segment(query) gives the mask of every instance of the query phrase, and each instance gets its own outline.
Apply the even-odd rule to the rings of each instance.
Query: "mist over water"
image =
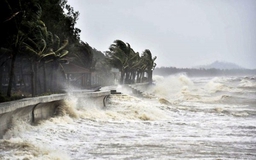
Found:
[[[126,94],[116,95],[111,95],[106,107],[96,106],[92,104],[88,106],[84,105],[77,105],[75,96],[70,98],[67,105],[62,112],[62,116],[56,117],[42,122],[38,125],[32,126],[23,122],[16,122],[14,126],[4,135],[4,139],[0,141],[0,159],[73,159],[77,160],[92,159],[256,159],[256,77],[240,77],[190,78],[184,75],[177,75],[166,77],[155,76],[155,85],[151,86],[148,91],[144,92],[142,97],[137,97],[121,86],[117,86],[117,90]]]

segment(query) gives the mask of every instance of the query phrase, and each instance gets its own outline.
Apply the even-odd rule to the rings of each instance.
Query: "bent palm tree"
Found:
[[[57,46],[54,46],[57,48],[51,48],[49,52],[46,53],[41,56],[40,57],[40,61],[43,61],[45,63],[50,63],[52,64],[51,84],[52,85],[51,88],[53,92],[56,92],[58,89],[58,85],[57,81],[58,75],[57,77],[57,72],[61,64],[62,63],[66,63],[69,61],[63,57],[65,57],[67,56],[69,52],[68,51],[64,49],[68,44],[68,40],[64,40],[64,41],[60,46],[59,42]],[[55,49],[57,50],[54,50]]]
[[[68,53],[68,51],[63,49],[68,45],[68,40],[65,40],[61,46],[60,44],[60,40],[58,36],[57,35],[53,35],[51,32],[47,31],[47,29],[45,25],[42,21],[38,21],[38,25],[37,27],[27,40],[27,41],[23,43],[24,45],[24,52],[26,52],[31,62],[32,78],[31,76],[32,86],[32,94],[33,96],[36,92],[37,87],[35,79],[37,78],[37,72],[39,65],[39,63],[43,64],[43,71],[44,87],[44,91],[45,93],[47,89],[46,84],[46,73],[45,64],[48,63],[52,63],[52,70],[53,68],[52,77],[52,83],[55,75],[56,78],[56,74],[53,74],[58,70],[60,62],[61,63],[65,62],[67,61],[63,59]],[[55,87],[56,89],[56,87],[55,83],[51,85]]]
[[[148,76],[148,82],[151,83],[152,83],[152,77],[153,71],[156,65],[157,64],[153,61],[155,61],[157,57],[156,56],[153,58],[152,59],[152,55],[150,51],[150,50],[147,49],[143,52],[142,57],[142,65],[143,63],[142,67],[143,66],[142,68],[147,72]]]
[[[8,46],[4,49],[10,54],[11,65],[10,69],[8,87],[7,92],[7,96],[10,97],[11,95],[12,86],[13,82],[15,65],[16,59],[19,54],[20,56],[24,43],[23,43],[28,37],[28,36],[34,29],[37,25],[36,24],[40,17],[42,11],[40,6],[36,4],[35,5],[35,10],[26,12],[18,12],[14,13],[11,17],[6,20],[3,25],[10,25],[15,28],[14,29],[11,36],[9,38],[11,43],[7,45]],[[9,1],[5,1],[8,5],[10,11],[12,12],[13,10],[8,2]],[[22,16],[16,16],[20,14],[21,13],[25,14]]]
[[[113,44],[109,47],[109,51],[106,51],[106,59],[107,63],[116,68],[118,68],[121,73],[120,83],[123,84],[124,80],[124,77],[128,78],[129,66],[129,61],[131,57],[131,53],[134,52],[131,48],[129,44],[127,43],[126,45],[123,41],[119,40],[115,40]]]

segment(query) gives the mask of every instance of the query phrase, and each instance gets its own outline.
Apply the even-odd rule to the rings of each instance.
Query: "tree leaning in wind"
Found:
[[[143,53],[141,57],[140,57],[139,53],[134,51],[129,44],[130,43],[124,43],[123,41],[119,40],[115,40],[113,44],[109,47],[109,51],[106,51],[106,60],[109,65],[113,67],[118,69],[121,73],[120,82],[120,84],[126,83],[143,82],[144,72],[146,72],[148,76],[148,82],[152,83],[152,74],[154,67],[155,69],[156,63],[154,62],[156,59],[156,57],[152,58],[152,54],[151,54],[150,50],[146,49]]]
[[[56,75],[55,73],[60,63],[67,61],[63,59],[68,53],[68,51],[64,50],[68,43],[67,39],[61,44],[58,36],[48,31],[43,21],[40,20],[42,14],[42,10],[41,6],[37,3],[30,3],[29,7],[27,6],[25,11],[21,11],[15,13],[3,23],[3,26],[12,26],[12,34],[7,34],[7,43],[1,49],[1,53],[8,54],[10,55],[11,66],[10,70],[8,87],[7,92],[7,96],[11,97],[12,86],[13,82],[15,65],[17,57],[22,57],[28,59],[31,64],[31,92],[33,97],[37,92],[37,88],[38,80],[40,83],[40,78],[38,78],[38,67],[42,64],[45,68],[44,64],[51,62],[52,70],[52,83],[53,83]],[[11,5],[5,0],[7,6],[9,7],[10,12],[12,12]],[[55,91],[57,86],[56,84],[52,84],[52,90]],[[46,90],[46,83],[44,79],[44,93]],[[22,10],[22,6],[19,6],[21,10]],[[44,77],[46,76],[44,71]]]
[[[129,54],[130,51],[128,45],[126,45],[123,41],[119,40],[115,40],[113,44],[109,47],[109,51],[106,51],[106,59],[108,63],[109,64],[115,68],[119,69],[119,70],[121,73],[120,82],[118,83],[123,84],[124,82],[124,80],[125,72],[128,66]]]
[[[22,56],[23,52],[22,51],[24,48],[24,42],[29,39],[29,34],[35,30],[38,26],[39,19],[41,14],[41,10],[35,6],[31,7],[31,9],[24,11],[22,10],[21,6],[17,6],[20,7],[20,11],[16,12],[14,12],[14,10],[8,2],[9,1],[5,1],[6,5],[7,7],[8,5],[9,13],[11,13],[11,16],[7,19],[2,24],[5,28],[10,26],[11,32],[9,32],[6,36],[6,43],[1,48],[1,52],[3,52],[9,54],[11,66],[10,69],[8,86],[7,91],[7,97],[11,97],[12,86],[13,82],[15,65],[16,59],[18,56]]]
[[[36,90],[31,92],[37,94],[37,92],[36,88],[38,88],[37,85],[38,73],[38,68],[39,66],[43,67],[43,70],[44,92],[46,92],[48,88],[50,91],[55,92],[58,90],[57,79],[57,71],[59,68],[61,63],[65,63],[68,61],[63,57],[67,56],[68,52],[68,51],[64,49],[68,44],[68,40],[64,40],[62,44],[61,45],[60,40],[58,36],[53,34],[49,31],[47,31],[46,27],[44,26],[42,22],[42,26],[38,28],[38,32],[32,35],[35,37],[34,40],[30,40],[30,44],[26,43],[25,50],[28,53],[32,53],[30,54],[35,56],[31,58],[31,69],[33,74],[35,74],[32,79],[34,88]],[[46,75],[46,64],[49,64],[51,69],[51,75],[50,73],[51,78],[50,87],[47,88]]]
[[[156,65],[155,61],[157,57],[155,56],[153,59],[152,56],[151,51],[148,49],[146,49],[143,53],[141,58],[142,60],[142,62],[141,62],[143,70],[146,71],[147,75],[148,73],[148,82],[151,83],[152,83],[152,77],[154,68],[155,70]]]

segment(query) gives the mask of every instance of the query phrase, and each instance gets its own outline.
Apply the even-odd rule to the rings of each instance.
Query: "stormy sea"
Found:
[[[154,84],[149,89],[138,96],[134,95],[131,91],[122,86],[115,86],[117,91],[123,94],[114,94],[109,97],[106,107],[90,105],[90,106],[77,105],[75,97],[71,97],[67,102],[68,106],[64,115],[42,121],[37,125],[31,125],[21,121],[14,122],[15,124],[11,129],[7,131],[0,143],[0,159],[3,160],[55,160],[67,160],[104,159],[187,159],[256,159],[256,77],[252,76],[242,77],[211,77],[191,78],[184,75],[177,75],[168,77],[154,76]],[[110,89],[108,86],[101,89],[106,90]]]

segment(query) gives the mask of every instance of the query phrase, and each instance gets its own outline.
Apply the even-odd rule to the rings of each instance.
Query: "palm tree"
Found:
[[[93,60],[93,55],[92,48],[89,44],[82,41],[81,42],[71,45],[70,49],[73,51],[70,55],[71,56],[75,57],[75,59],[74,63],[78,65],[88,69],[90,71],[88,75],[87,73],[87,78],[86,85],[91,86],[91,73],[96,70],[95,69],[96,61]]]
[[[43,68],[43,77],[44,85],[43,89],[45,93],[47,91],[46,80],[46,68],[45,64],[50,63],[52,64],[51,81],[52,87],[51,87],[55,92],[56,88],[56,79],[55,81],[53,80],[57,78],[56,73],[59,67],[59,64],[64,63],[66,63],[67,59],[63,59],[68,53],[68,51],[63,49],[68,45],[68,40],[64,40],[63,44],[60,44],[60,40],[58,36],[57,35],[53,35],[50,31],[47,31],[47,29],[44,23],[45,22],[39,21],[37,22],[38,26],[34,30],[29,36],[25,42],[23,42],[24,46],[24,51],[30,60],[31,62],[31,72],[32,70],[31,78],[32,96],[34,96],[37,92],[37,87],[38,89],[37,83],[38,85],[37,80],[39,80],[38,75],[39,64],[42,64]]]
[[[68,61],[68,60],[64,58],[67,56],[69,52],[68,51],[64,49],[68,44],[68,40],[64,40],[62,44],[58,43],[54,47],[49,49],[49,52],[46,53],[41,56],[40,55],[40,60],[45,63],[51,63],[52,74],[51,75],[51,88],[53,92],[56,92],[59,88],[58,81],[58,77],[57,72],[59,69],[62,63],[67,63]],[[45,76],[45,72],[44,70],[44,74]],[[46,82],[45,83],[46,85]]]
[[[140,63],[140,56],[138,52],[135,52],[131,47],[130,49],[130,53],[128,59],[128,65],[126,75],[126,83],[133,83],[135,82],[136,74],[138,68],[140,64],[139,61]]]
[[[44,54],[47,48],[47,38],[49,33],[48,33],[45,25],[42,21],[38,20],[37,23],[37,27],[30,33],[28,37],[23,43],[23,51],[26,58],[29,59],[29,60],[31,64],[31,86],[32,96],[35,96],[37,93],[38,84],[37,81],[39,80],[38,75],[39,65]]]
[[[133,83],[135,82],[135,78],[137,78],[136,82],[142,82],[144,77],[144,73],[146,72],[148,77],[148,82],[152,84],[152,77],[153,71],[156,65],[155,61],[156,57],[152,58],[152,54],[151,54],[150,50],[146,49],[142,54],[142,56],[139,55],[139,53],[134,51],[129,44],[130,43],[124,43],[123,41],[119,40],[115,40],[113,44],[109,47],[109,51],[106,51],[106,61],[109,65],[118,69],[121,73],[120,84],[127,83]]]
[[[123,41],[119,40],[115,40],[113,44],[109,47],[109,51],[106,51],[106,59],[107,63],[116,68],[119,69],[119,70],[121,73],[120,83],[123,84],[124,82],[124,77],[128,78],[129,66],[129,62],[132,51],[133,52],[129,44],[127,43],[126,45]]]
[[[153,59],[152,56],[151,51],[148,49],[147,49],[143,52],[142,57],[142,66],[143,66],[142,68],[147,72],[148,78],[148,82],[151,83],[152,83],[152,77],[153,71],[156,65],[155,61],[157,57],[155,56]]]
[[[15,64],[17,56],[21,54],[21,51],[23,47],[23,43],[28,37],[28,36],[31,32],[36,27],[36,23],[40,16],[41,12],[41,8],[39,5],[35,5],[34,8],[36,10],[25,12],[19,11],[14,13],[12,8],[8,1],[5,1],[10,11],[13,12],[12,16],[5,21],[3,25],[12,26],[12,33],[7,41],[12,43],[7,44],[6,47],[2,48],[3,49],[8,53],[10,54],[11,65],[10,66],[9,80],[8,84],[7,95],[9,97],[11,97],[11,93],[14,75]]]
[[[11,92],[13,83],[14,73],[16,59],[18,55],[20,52],[22,43],[24,40],[26,36],[22,32],[18,32],[17,34],[13,36],[13,42],[9,48],[4,48],[0,49],[3,51],[4,49],[5,53],[6,53],[10,55],[9,57],[11,61],[10,64],[9,81],[8,80],[7,96],[10,97],[11,97]]]
[[[139,53],[137,52],[133,54],[135,55],[130,59],[131,65],[132,78],[132,82],[139,82],[139,76],[141,68],[141,58]],[[137,79],[137,80],[135,79],[136,77]]]
[[[35,27],[30,32],[27,37],[25,41],[21,42],[23,43],[23,51],[28,59],[30,60],[31,64],[31,82],[32,96],[33,96],[37,93],[38,85],[37,81],[41,82],[39,77],[38,79],[38,74],[39,66],[41,63],[43,67],[44,91],[45,93],[47,89],[46,84],[46,72],[45,63],[53,62],[52,63],[52,79],[51,83],[56,77],[56,74],[55,74],[58,69],[60,63],[65,62],[67,61],[62,59],[68,54],[68,51],[64,50],[68,43],[68,39],[67,41],[66,39],[62,45],[60,45],[60,40],[58,36],[53,34],[49,31],[47,29],[43,21],[40,20],[41,15],[41,11],[37,15],[37,19],[33,18],[35,19]],[[52,84],[52,88],[56,88],[56,84],[50,83]],[[41,9],[40,5],[39,7],[39,11]]]

